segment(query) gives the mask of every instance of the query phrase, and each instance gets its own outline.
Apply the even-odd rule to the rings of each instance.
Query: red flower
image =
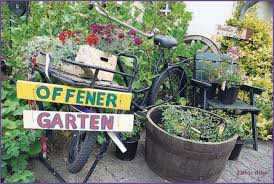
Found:
[[[97,45],[99,41],[99,40],[96,36],[95,34],[91,34],[93,35],[88,35],[87,39],[87,43],[90,45]]]
[[[143,43],[142,39],[138,37],[134,38],[134,44],[139,46],[140,45]]]
[[[59,39],[63,45],[65,42],[66,37],[65,32],[61,32],[59,35]]]
[[[68,36],[68,38],[71,38],[73,33],[71,32],[73,31],[69,30],[66,32]]]

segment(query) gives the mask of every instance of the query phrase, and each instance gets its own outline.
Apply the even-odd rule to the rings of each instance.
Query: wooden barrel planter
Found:
[[[145,156],[149,167],[157,174],[163,178],[173,182],[216,182],[223,170],[231,152],[232,151],[238,136],[236,135],[229,139],[221,142],[212,143],[210,142],[201,142],[187,139],[168,133],[156,125],[162,123],[162,112],[161,107],[153,107],[147,114],[148,121],[146,130]],[[208,113],[221,119],[221,117],[209,112]],[[193,107],[186,107],[180,106],[180,108],[195,108]]]

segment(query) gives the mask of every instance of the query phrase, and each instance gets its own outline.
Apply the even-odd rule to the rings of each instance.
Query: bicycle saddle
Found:
[[[178,43],[176,39],[175,38],[161,35],[156,35],[154,38],[154,43],[161,46],[165,48],[171,48],[177,46]]]

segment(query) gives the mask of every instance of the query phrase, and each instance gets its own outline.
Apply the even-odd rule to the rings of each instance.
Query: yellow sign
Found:
[[[87,106],[91,106],[103,108],[118,109],[125,110],[129,110],[131,105],[132,95],[131,93],[119,92],[103,90],[86,88],[76,88],[69,86],[60,85],[43,83],[26,81],[17,81],[16,88],[17,86],[17,98],[30,100],[50,102],[68,104]]]

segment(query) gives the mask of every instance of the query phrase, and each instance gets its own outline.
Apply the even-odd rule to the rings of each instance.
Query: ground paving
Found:
[[[273,183],[273,169],[272,146],[272,142],[264,142],[260,141],[258,152],[254,151],[251,146],[246,145],[244,146],[240,156],[237,161],[227,161],[225,169],[217,182],[224,183],[244,183],[248,182],[265,183]],[[126,183],[131,182],[169,182],[156,174],[148,167],[148,166],[145,160],[144,153],[145,149],[144,140],[141,140],[137,152],[136,158],[130,162],[118,160],[115,156],[115,145],[112,143],[107,153],[97,166],[94,172],[90,178],[89,182],[122,182]],[[76,174],[69,173],[66,169],[66,164],[67,144],[56,143],[52,152],[48,152],[48,157],[54,167],[64,178],[68,182],[82,182],[85,176],[94,160],[95,151],[93,152],[88,162],[80,172]],[[35,160],[31,160],[30,166],[36,177],[37,182],[59,182],[39,161],[34,159]]]

